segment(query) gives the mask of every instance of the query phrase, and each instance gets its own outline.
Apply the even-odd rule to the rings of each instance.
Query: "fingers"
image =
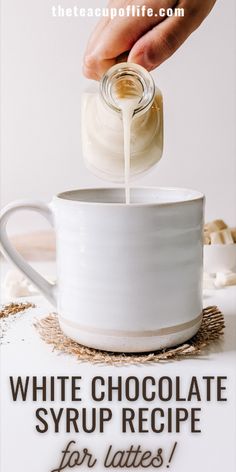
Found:
[[[193,27],[187,22],[184,27],[182,19],[170,18],[154,28],[138,40],[131,50],[128,59],[129,62],[133,62],[141,65],[150,71],[151,70],[158,66],[173,54],[187,38],[193,30]]]
[[[152,70],[158,66],[171,56],[182,44],[195,29],[200,25],[203,20],[211,10],[216,0],[207,0],[201,9],[199,9],[199,2],[196,7],[194,0],[192,1],[191,8],[185,1],[181,2],[177,5],[185,7],[185,17],[171,17],[167,18],[161,23],[141,37],[135,44],[131,50],[128,59],[128,61],[140,64],[148,70]]]
[[[99,80],[100,76],[100,65],[101,64],[97,63],[97,67],[94,67],[94,53],[95,49],[100,37],[102,37],[103,30],[105,29],[109,20],[106,18],[104,18],[100,21],[99,21],[93,32],[90,37],[85,53],[84,57],[83,70],[84,75],[88,78],[94,79],[95,80]],[[102,64],[102,68],[105,67]],[[109,65],[108,63],[108,67],[109,69]]]
[[[173,16],[165,19],[156,16],[148,17],[117,17],[112,20],[105,18],[100,22],[90,38],[84,59],[84,66],[83,70],[86,77],[99,80],[107,69],[121,60],[121,57],[126,60],[128,55],[128,61],[140,64],[148,70],[152,70],[158,66],[173,54],[196,28],[200,25],[203,20],[208,14],[217,0],[171,0],[169,0],[146,0],[147,5],[153,7],[153,11],[157,11],[158,7],[162,6],[165,1],[165,8],[173,8],[177,6],[184,9],[185,13],[184,17]],[[118,8],[127,5],[127,0],[112,0],[109,4]],[[130,4],[140,4],[140,0],[129,0]]]
[[[147,16],[142,18],[135,16],[131,16],[127,17],[117,17],[113,20],[105,19],[102,20],[90,38],[84,59],[84,66],[83,71],[86,77],[99,80],[106,70],[117,62],[117,58],[123,54],[124,54],[127,59],[127,51],[130,51],[136,42],[159,22],[164,18],[150,17]],[[176,0],[165,0],[166,7],[172,7],[176,2]],[[146,3],[155,5],[159,4],[160,0],[147,0]],[[121,0],[112,3],[120,7],[122,2]],[[140,2],[135,0],[135,3],[140,4]]]
[[[137,23],[137,19],[123,18],[112,20],[106,24],[104,28],[97,34],[90,39],[84,60],[84,73],[87,78],[100,78],[107,69],[116,63],[116,58],[123,54],[125,51],[129,51],[135,43],[149,28],[146,21],[145,23],[138,21]]]

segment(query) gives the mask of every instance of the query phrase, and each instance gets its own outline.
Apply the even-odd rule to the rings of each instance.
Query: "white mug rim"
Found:
[[[128,208],[150,206],[170,206],[182,204],[188,204],[196,201],[205,200],[205,196],[203,192],[189,188],[181,187],[137,186],[139,187],[132,186],[131,190],[152,191],[168,191],[175,192],[180,191],[184,193],[190,193],[190,198],[186,197],[182,199],[176,201],[158,202],[144,202],[132,203],[128,205],[124,202],[111,202],[101,201],[103,202],[88,200],[88,201],[76,199],[68,198],[69,194],[79,193],[100,192],[118,191],[125,192],[124,187],[85,187],[76,189],[72,189],[61,192],[54,196],[54,200],[69,202],[72,204],[76,204],[93,206],[124,207]]]

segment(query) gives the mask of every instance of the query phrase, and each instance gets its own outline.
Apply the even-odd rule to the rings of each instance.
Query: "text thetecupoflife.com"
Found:
[[[159,17],[163,18],[168,17],[185,17],[185,8],[160,8],[156,10],[145,5],[140,6],[136,5],[128,5],[122,8],[108,7],[85,8],[74,5],[70,7],[63,7],[60,5],[54,5],[51,9],[51,13],[53,17],[61,18],[68,17],[81,18],[88,17],[95,18],[109,18],[112,20],[118,17],[120,18],[124,17]]]

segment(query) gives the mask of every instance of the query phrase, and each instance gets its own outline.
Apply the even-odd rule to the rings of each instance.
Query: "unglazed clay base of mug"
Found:
[[[145,331],[141,332],[133,331],[129,332],[125,331],[120,331],[93,329],[86,327],[86,328],[78,324],[65,319],[59,316],[59,320],[62,331],[69,337],[80,344],[96,349],[107,351],[131,353],[155,351],[179,345],[190,339],[196,334],[200,327],[202,319],[202,314],[192,321],[179,325],[154,331]]]

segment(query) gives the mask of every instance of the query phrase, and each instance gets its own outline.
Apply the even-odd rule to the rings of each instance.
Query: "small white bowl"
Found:
[[[204,245],[204,270],[209,273],[213,273],[231,271],[236,270],[236,242],[235,244],[219,245]]]

